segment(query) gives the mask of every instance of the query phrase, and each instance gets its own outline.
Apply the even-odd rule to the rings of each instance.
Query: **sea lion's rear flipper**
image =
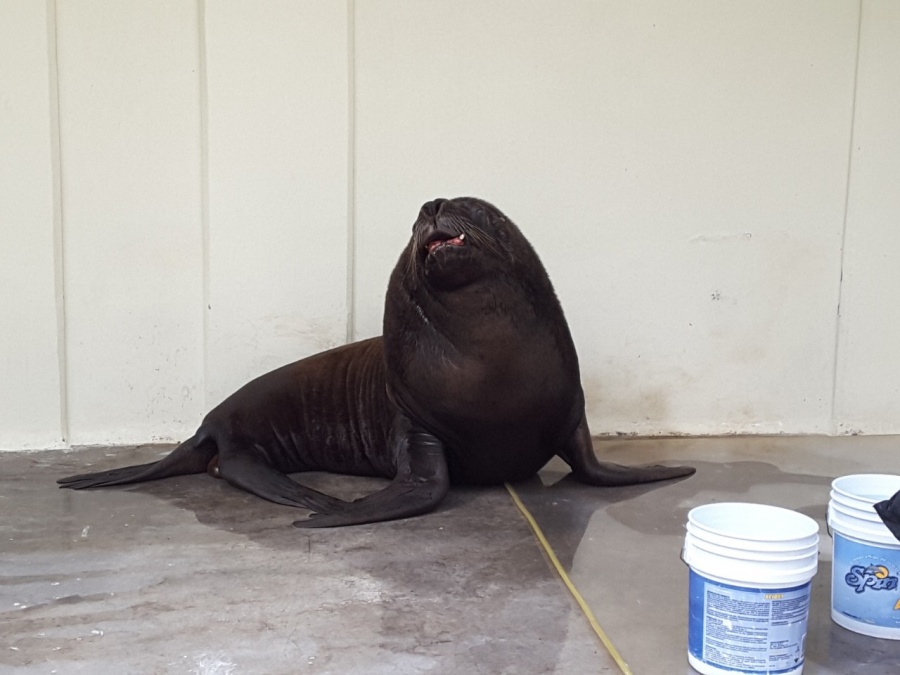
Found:
[[[687,466],[668,466],[660,465],[626,466],[598,460],[594,452],[586,417],[582,414],[581,421],[573,435],[558,455],[572,467],[574,477],[581,482],[597,486],[620,486],[667,480],[692,475],[697,469]]]
[[[218,475],[232,485],[274,503],[321,512],[337,512],[351,504],[298,483],[259,456],[240,451],[248,443],[232,440],[220,440],[220,449]]]
[[[301,528],[335,527],[384,521],[415,516],[431,511],[442,501],[449,489],[449,475],[443,445],[435,436],[414,424],[403,414],[398,414],[393,427],[391,445],[396,458],[397,473],[394,479],[386,488],[350,503],[341,510],[320,510],[308,519],[294,522],[295,526]]]
[[[111,470],[65,477],[57,480],[61,488],[82,489],[114,486],[145,482],[174,476],[201,473],[205,471],[217,452],[215,444],[207,438],[200,439],[199,434],[183,442],[162,460],[145,464],[129,466]]]

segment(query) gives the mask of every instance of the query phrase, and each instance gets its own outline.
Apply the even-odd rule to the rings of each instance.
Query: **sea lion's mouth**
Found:
[[[455,237],[451,237],[444,233],[436,232],[425,242],[425,247],[428,254],[441,247],[446,246],[455,246],[459,247],[465,245],[465,233],[461,233]]]

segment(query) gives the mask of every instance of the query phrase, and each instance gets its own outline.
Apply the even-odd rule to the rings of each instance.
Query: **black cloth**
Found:
[[[898,541],[900,541],[900,491],[888,499],[875,504],[874,508],[886,526]]]

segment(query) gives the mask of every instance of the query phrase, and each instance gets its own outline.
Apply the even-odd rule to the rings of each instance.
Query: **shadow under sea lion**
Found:
[[[564,315],[542,263],[519,229],[494,206],[476,198],[429,201],[421,208],[410,239],[391,276],[386,296],[383,336],[353,343],[300,360],[254,379],[209,412],[194,435],[161,461],[60,479],[62,487],[79,489],[128,484],[205,471],[239,488],[276,503],[308,509],[315,513],[294,523],[298,527],[342,526],[415,516],[435,509],[453,484],[488,485],[530,478],[556,454],[567,462],[576,480],[595,486],[619,486],[677,478],[694,473],[691,467],[631,467],[599,461],[594,453],[586,418],[577,355]],[[293,481],[287,473],[317,471],[391,478],[389,486],[354,501],[345,501]]]

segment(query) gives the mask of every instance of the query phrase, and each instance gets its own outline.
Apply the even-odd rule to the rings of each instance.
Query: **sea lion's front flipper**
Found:
[[[572,467],[574,477],[581,482],[597,486],[623,486],[672,479],[692,475],[697,469],[687,466],[668,466],[660,465],[626,466],[598,460],[594,451],[586,418],[583,413],[581,421],[575,432],[558,455]]]
[[[295,526],[301,528],[333,527],[378,522],[416,516],[433,510],[444,498],[449,488],[449,475],[442,441],[414,423],[401,413],[394,421],[391,441],[397,464],[397,475],[386,488],[355,501],[337,511],[320,510],[308,519],[294,522]]]

